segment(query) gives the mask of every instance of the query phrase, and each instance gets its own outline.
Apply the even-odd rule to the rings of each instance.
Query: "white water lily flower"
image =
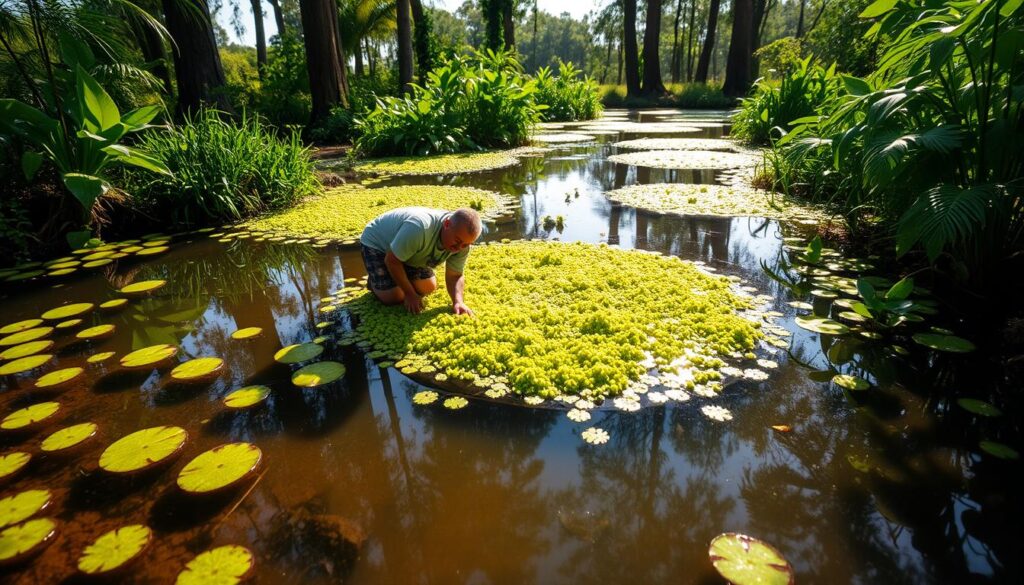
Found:
[[[607,432],[597,427],[593,427],[586,430],[580,435],[588,444],[598,445],[606,443],[610,438]]]
[[[732,415],[730,411],[724,407],[712,405],[702,406],[701,410],[704,415],[713,420],[721,422],[732,420]]]
[[[567,413],[567,417],[571,420],[575,422],[585,422],[591,419],[591,413],[585,410],[576,409],[572,409]]]

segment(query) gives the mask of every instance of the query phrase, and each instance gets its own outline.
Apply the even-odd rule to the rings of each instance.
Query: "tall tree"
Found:
[[[185,113],[196,110],[206,104],[226,112],[231,112],[232,108],[223,89],[226,83],[222,65],[215,39],[209,8],[206,0],[162,0],[167,29],[175,43],[174,50],[175,74],[178,92],[178,113]]]
[[[673,36],[673,42],[670,67],[671,73],[671,79],[672,83],[677,83],[680,81],[681,63],[681,52],[679,42],[681,17],[683,12],[683,0],[677,0],[674,17]]]
[[[720,7],[720,0],[710,0],[708,19],[705,37],[694,80],[699,83],[707,83],[708,71],[716,39],[717,24]]]
[[[261,0],[250,0],[251,8],[253,13],[255,34],[256,38],[257,62],[258,72],[260,79],[263,79],[267,62],[267,45],[263,19],[264,14],[261,5]]]
[[[402,92],[411,92],[411,85],[413,81],[413,57],[412,32],[410,18],[410,0],[397,0],[397,32],[399,81]]]
[[[507,50],[511,50],[515,48],[514,18],[515,0],[501,0],[502,8],[501,6],[502,17],[504,46]]]
[[[806,0],[799,0],[799,13],[796,31],[795,36],[798,39],[802,38],[804,34],[805,10]]]
[[[164,87],[164,91],[169,95],[173,95],[173,87],[167,62],[167,57],[164,44],[164,39],[158,30],[151,26],[147,26],[136,19],[130,19],[129,22],[144,59],[153,65],[152,73],[160,79]]]
[[[687,57],[687,73],[686,78],[688,82],[693,81],[694,53],[694,42],[696,27],[696,12],[697,0],[690,0],[690,10],[688,28]]]
[[[647,7],[643,52],[643,74],[642,91],[645,95],[654,96],[667,93],[661,77],[659,51],[661,24],[662,0],[648,0]]]
[[[423,10],[422,0],[411,0],[411,5],[414,28],[414,43],[417,71],[420,82],[424,83],[428,74],[433,67],[434,55],[431,15]]]
[[[733,0],[733,23],[731,40],[727,59],[725,79],[723,90],[726,96],[737,97],[745,95],[750,86],[754,34],[753,5],[754,0]]]
[[[277,26],[277,32],[278,36],[283,36],[286,32],[286,26],[280,0],[269,0],[273,10],[276,24]]]
[[[639,73],[639,58],[637,45],[636,24],[636,0],[623,0],[623,30],[624,62],[627,92],[628,97],[638,97],[641,92]]]
[[[338,105],[347,106],[347,80],[339,40],[337,6],[334,0],[300,0],[301,17],[312,103],[310,125],[318,123],[329,115],[332,108]]]

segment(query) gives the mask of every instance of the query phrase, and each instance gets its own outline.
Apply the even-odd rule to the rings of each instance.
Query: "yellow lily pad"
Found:
[[[107,337],[113,334],[116,328],[114,324],[102,324],[96,326],[90,327],[82,330],[76,333],[76,338],[85,340],[102,338]]]
[[[175,585],[234,585],[240,582],[250,575],[254,568],[255,562],[253,554],[245,547],[238,545],[226,545],[202,553],[189,562],[176,579]]]
[[[342,377],[346,371],[345,366],[337,362],[331,361],[324,361],[308,365],[301,368],[294,373],[291,378],[293,384],[302,387],[315,387],[332,382]]]
[[[59,412],[61,405],[56,402],[42,402],[18,410],[11,413],[0,422],[0,429],[5,430],[22,430],[30,428],[46,421]]]
[[[100,468],[111,473],[121,474],[145,471],[163,462],[176,455],[183,449],[188,437],[188,432],[179,427],[169,426],[158,426],[137,431],[123,437],[107,447],[100,456],[99,463]]]
[[[258,336],[262,334],[263,329],[259,327],[245,327],[237,330],[231,334],[231,338],[238,340],[250,339]]]
[[[41,317],[45,320],[52,321],[59,321],[82,315],[87,313],[93,309],[95,305],[92,303],[74,303],[52,309],[43,313]]]
[[[50,349],[55,343],[51,340],[38,340],[11,347],[0,353],[0,359],[7,360],[12,360],[36,354]]]
[[[40,450],[44,452],[57,452],[69,449],[78,446],[96,436],[98,429],[98,425],[91,422],[87,422],[66,427],[53,433],[43,440],[40,446]]]
[[[0,366],[0,376],[20,374],[44,365],[54,357],[52,354],[37,354],[15,359]]]
[[[160,254],[166,252],[170,249],[168,246],[158,246],[156,247],[151,247],[145,248],[135,253],[140,256],[150,256]]]
[[[98,306],[101,310],[110,311],[116,310],[122,308],[130,301],[125,298],[115,298],[102,303]]]
[[[6,325],[0,329],[0,335],[7,335],[29,329],[35,328],[43,323],[43,319],[27,319]]]
[[[58,323],[54,326],[56,330],[61,330],[70,329],[78,326],[83,323],[83,319],[79,318],[74,318],[68,320],[62,321]]]
[[[13,476],[19,472],[31,461],[32,455],[29,453],[17,451],[0,455],[0,480]]]
[[[285,364],[292,364],[299,363],[311,360],[323,353],[324,347],[314,343],[301,343],[287,346],[277,351],[274,356],[275,361]]]
[[[120,359],[120,363],[123,367],[132,369],[138,368],[152,367],[167,361],[174,357],[178,351],[177,347],[166,344],[159,344],[134,351],[124,356]]]
[[[124,287],[119,290],[120,294],[133,295],[143,295],[148,294],[166,285],[168,281],[156,279],[158,280],[150,280],[135,282]]]
[[[259,465],[262,458],[262,451],[253,444],[242,442],[221,445],[201,454],[188,463],[178,475],[177,484],[185,493],[206,494],[230,488],[251,475]]]
[[[102,352],[93,355],[89,357],[86,361],[91,364],[100,363],[107,360],[115,355],[117,353],[112,351]]]
[[[0,531],[0,564],[7,565],[15,564],[30,557],[39,552],[53,541],[56,531],[56,522],[48,518],[41,518],[27,521]]]
[[[108,574],[125,566],[142,555],[152,541],[152,530],[146,526],[139,524],[122,527],[106,532],[85,548],[77,563],[78,570],[87,575],[99,575]]]
[[[113,263],[114,259],[121,256],[116,254],[108,258],[87,262],[82,265],[83,268],[96,268],[108,265]]]
[[[792,585],[794,581],[793,569],[779,551],[760,540],[746,535],[734,533],[725,533],[714,538],[710,543],[709,556],[713,566],[723,578],[735,585]]]
[[[0,347],[4,347],[17,345],[49,336],[53,331],[53,327],[45,326],[23,330],[0,339]]]
[[[84,373],[84,369],[79,367],[70,367],[52,371],[46,374],[37,379],[35,383],[35,388],[50,388],[63,386],[74,381]]]
[[[869,389],[871,385],[868,381],[857,376],[846,374],[838,374],[832,377],[832,382],[841,387],[853,391],[861,391]]]
[[[0,500],[0,528],[18,524],[42,511],[52,503],[52,494],[49,490],[41,489],[30,489]]]
[[[241,388],[233,391],[223,398],[223,402],[226,407],[233,409],[244,409],[252,407],[262,403],[270,395],[271,389],[263,385],[254,385]]]
[[[223,367],[224,362],[221,358],[211,357],[200,357],[181,363],[172,370],[170,374],[171,378],[180,381],[190,381],[206,379],[219,373]]]

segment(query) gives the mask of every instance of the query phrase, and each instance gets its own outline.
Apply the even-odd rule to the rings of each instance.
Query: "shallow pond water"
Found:
[[[348,372],[340,382],[312,389],[296,389],[289,380],[292,369],[273,360],[280,347],[335,333],[334,326],[320,328],[319,301],[364,272],[357,250],[240,241],[221,243],[199,234],[179,237],[168,254],[66,282],[10,285],[3,289],[0,324],[31,318],[68,302],[102,302],[127,282],[165,278],[169,285],[118,312],[85,318],[117,325],[115,336],[100,341],[72,343],[70,334],[56,334],[56,359],[47,368],[86,366],[87,375],[63,390],[30,390],[32,376],[2,378],[0,414],[52,398],[62,403],[62,419],[49,430],[88,420],[99,424],[101,434],[86,450],[63,458],[38,456],[19,477],[0,486],[0,498],[31,488],[51,489],[60,531],[53,545],[29,563],[0,572],[0,580],[12,583],[59,583],[73,575],[76,556],[97,536],[122,524],[147,523],[156,536],[143,561],[119,577],[119,583],[168,583],[194,554],[218,544],[241,543],[255,552],[257,583],[643,583],[721,583],[706,557],[708,542],[720,532],[743,531],[774,545],[794,565],[798,583],[925,583],[1020,582],[1018,466],[978,453],[979,432],[970,415],[933,397],[933,387],[967,384],[981,396],[992,381],[969,357],[936,355],[921,351],[898,357],[866,341],[838,341],[795,327],[790,293],[766,276],[761,266],[777,267],[785,236],[799,236],[806,227],[757,218],[660,217],[609,203],[602,192],[630,184],[660,182],[716,183],[731,179],[728,172],[645,169],[610,163],[611,142],[644,134],[601,135],[596,143],[555,147],[514,167],[453,177],[406,177],[377,184],[435,183],[481,187],[520,197],[517,217],[489,231],[484,239],[539,238],[619,244],[698,260],[771,296],[793,340],[766,381],[731,383],[714,403],[730,409],[733,420],[715,421],[701,413],[701,399],[629,412],[598,410],[588,426],[571,422],[561,410],[528,408],[473,399],[460,411],[414,405],[411,396],[424,388],[392,368],[379,369],[356,348],[327,345],[324,356],[345,363]],[[173,479],[185,462],[210,447],[229,441],[251,441],[263,449],[263,467],[255,479],[223,495],[196,500],[177,493]],[[180,425],[191,437],[175,463],[129,480],[113,481],[95,468],[102,447],[131,431],[158,425]],[[225,370],[213,383],[171,384],[165,370],[126,374],[115,365],[120,355],[158,342],[181,346],[179,358],[215,356],[225,359]],[[274,390],[265,405],[249,412],[227,413],[219,400],[231,390],[247,384],[265,384]],[[877,387],[856,395],[831,385],[832,367],[871,378]],[[36,449],[44,433],[0,436],[0,453]],[[610,433],[608,444],[587,445],[579,433],[595,423]],[[246,342],[229,337],[236,329],[256,326],[264,334]],[[641,117],[645,123],[707,114],[666,112]],[[117,352],[105,365],[86,365],[85,358],[103,350]],[[564,216],[563,230],[545,230],[543,217]],[[686,137],[721,137],[728,128],[710,127]],[[472,258],[466,280],[472,289]]]

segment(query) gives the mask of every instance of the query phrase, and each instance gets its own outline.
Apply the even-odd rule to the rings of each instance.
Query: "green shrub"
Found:
[[[598,89],[599,98],[604,107],[611,108],[653,108],[668,107],[706,109],[721,109],[730,108],[735,105],[735,100],[723,94],[720,86],[716,85],[699,83],[668,84],[669,94],[659,98],[637,97],[628,97],[626,87],[622,85],[601,85]]]
[[[167,218],[175,225],[186,226],[239,219],[266,210],[280,208],[314,192],[318,185],[308,151],[301,143],[297,131],[293,131],[284,139],[257,117],[247,116],[233,120],[223,120],[217,111],[205,110],[173,128],[147,132],[142,139],[142,145],[173,172],[173,176],[129,175],[129,188],[138,207],[159,217]]]
[[[332,109],[328,117],[317,126],[310,129],[310,138],[318,143],[329,144],[339,144],[353,141],[358,135],[356,120],[365,116],[376,107],[377,97],[392,96],[398,92],[397,71],[385,69],[375,76],[356,77],[350,78],[348,100],[349,108],[336,107]]]
[[[422,155],[459,152],[490,147],[506,147],[524,144],[533,125],[538,121],[540,108],[535,104],[536,82],[527,78],[517,60],[511,54],[488,51],[464,56],[453,56],[429,73],[425,86],[414,85],[412,95],[403,97],[386,97],[379,100],[375,109],[357,123],[361,135],[356,142],[356,151],[363,155]]]
[[[759,62],[763,77],[778,78],[799,65],[802,57],[802,48],[800,39],[792,37],[783,37],[756,50],[753,55]]]
[[[780,137],[791,129],[794,121],[813,115],[818,107],[837,97],[840,80],[835,76],[834,67],[827,69],[813,63],[809,57],[795,63],[783,76],[780,82],[776,83],[762,78],[754,85],[752,97],[741,100],[741,109],[733,118],[732,135],[754,144],[766,144]]]
[[[542,67],[536,72],[537,90],[535,101],[547,107],[542,113],[543,119],[549,121],[573,121],[594,119],[601,114],[603,107],[599,98],[597,84],[589,77],[580,78],[581,72],[570,62],[559,62],[559,71],[557,76],[553,75],[549,67]]]
[[[310,120],[311,102],[304,44],[300,38],[292,34],[274,36],[268,51],[268,62],[264,71],[264,76],[256,102],[257,112],[272,124],[281,127],[288,125],[305,125]]]

